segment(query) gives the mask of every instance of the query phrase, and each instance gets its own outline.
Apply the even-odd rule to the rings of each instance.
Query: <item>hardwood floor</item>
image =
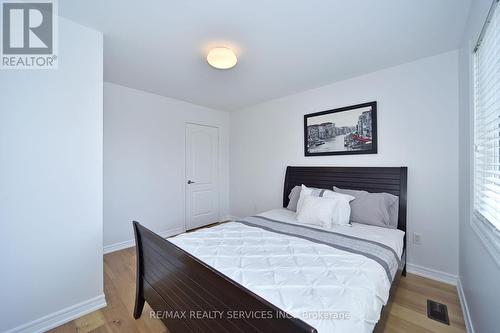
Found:
[[[466,332],[456,287],[410,274],[406,277],[402,277],[394,299],[386,325],[386,333],[406,333],[410,332],[423,333],[440,332],[451,333]],[[139,320],[134,320],[132,316],[135,293],[135,248],[131,248],[104,255],[104,287],[108,306],[50,331],[54,333],[85,332],[150,332],[159,333],[168,331],[161,321],[150,318],[149,313],[152,309],[146,304],[143,314]],[[428,319],[426,313],[426,299],[431,299],[446,304],[449,312],[450,326]]]

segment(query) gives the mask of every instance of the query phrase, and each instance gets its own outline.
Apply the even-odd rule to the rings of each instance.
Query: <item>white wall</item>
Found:
[[[473,138],[472,133],[473,101],[472,68],[472,52],[493,0],[479,0],[473,2],[460,53],[459,71],[460,77],[459,151],[459,169],[460,237],[459,260],[459,275],[460,283],[467,307],[465,315],[475,332],[494,332],[498,330],[500,307],[500,284],[500,267],[497,263],[500,259],[494,260],[481,241],[475,231],[471,228],[472,184],[472,154]]]
[[[228,113],[214,110],[173,99],[105,82],[104,87],[104,241],[105,249],[114,249],[130,245],[133,238],[132,220],[137,220],[154,231],[164,235],[184,231],[185,215],[185,122],[195,122],[219,126],[221,150],[220,159],[221,216],[227,215],[229,202],[228,143],[228,132],[229,118]]]
[[[457,185],[458,172],[457,131],[458,101],[457,52],[451,52],[351,79],[268,102],[231,114],[230,156],[231,184],[231,215],[243,216],[281,206],[284,175],[286,165],[377,166],[408,166],[408,231],[422,233],[423,246],[416,246],[410,243],[408,253],[410,263],[453,275],[457,273],[458,210]],[[304,157],[303,144],[303,115],[310,113],[374,100],[378,101],[378,154],[371,155],[319,157]]]
[[[32,332],[50,327],[81,313],[104,305],[102,249],[102,37],[100,33],[60,18],[59,23],[59,70],[6,70],[0,72],[0,222],[1,287],[0,331],[21,331]]]

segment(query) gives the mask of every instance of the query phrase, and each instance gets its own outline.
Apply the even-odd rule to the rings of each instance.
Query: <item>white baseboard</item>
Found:
[[[104,254],[106,254],[117,251],[135,246],[135,239],[125,241],[116,243],[104,246],[103,251]],[[185,232],[185,230],[183,226],[177,226],[179,227],[172,228],[162,232],[157,233],[162,237],[165,238],[169,237]]]
[[[104,294],[101,295],[86,301],[79,303],[56,312],[19,326],[9,330],[3,333],[39,333],[44,332],[64,324],[70,321],[107,306]]]
[[[460,278],[460,276],[457,280],[457,286],[458,294],[462,310],[464,316],[464,320],[466,325],[467,332],[470,333],[474,333],[474,330],[469,310],[468,306],[463,289]]]
[[[442,282],[453,285],[457,285],[457,276],[452,274],[420,266],[413,264],[407,263],[407,271],[414,274],[424,277]]]

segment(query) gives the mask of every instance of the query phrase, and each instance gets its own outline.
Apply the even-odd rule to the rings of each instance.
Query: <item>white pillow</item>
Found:
[[[326,197],[338,197],[343,198],[349,202],[355,199],[355,197],[350,195],[337,192],[330,190],[324,189],[310,188],[302,184],[301,187],[300,195],[297,203],[296,210],[297,214],[299,211],[305,196]]]
[[[297,219],[301,222],[320,226],[327,229],[331,228],[334,225],[349,225],[350,213],[350,206],[349,201],[342,197],[317,197],[308,195],[310,196],[304,196],[302,204],[297,214]]]
[[[323,193],[322,197],[327,198],[332,197],[341,198],[349,202],[355,199],[355,197],[351,195],[337,192],[332,191],[328,190],[325,190]]]
[[[299,198],[297,205],[297,213],[299,212],[302,205],[303,201],[306,196],[311,196],[313,192],[314,189],[313,188],[309,188],[304,185],[301,185],[301,190]]]

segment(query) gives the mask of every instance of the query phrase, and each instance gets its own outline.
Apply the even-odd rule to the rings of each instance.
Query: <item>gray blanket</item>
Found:
[[[348,252],[362,255],[379,263],[384,269],[391,284],[399,267],[400,259],[395,251],[388,246],[377,242],[333,232],[306,226],[293,224],[275,220],[260,216],[252,216],[241,220],[237,220],[236,222],[274,232],[305,239],[310,241],[327,245],[337,249],[343,250]]]

